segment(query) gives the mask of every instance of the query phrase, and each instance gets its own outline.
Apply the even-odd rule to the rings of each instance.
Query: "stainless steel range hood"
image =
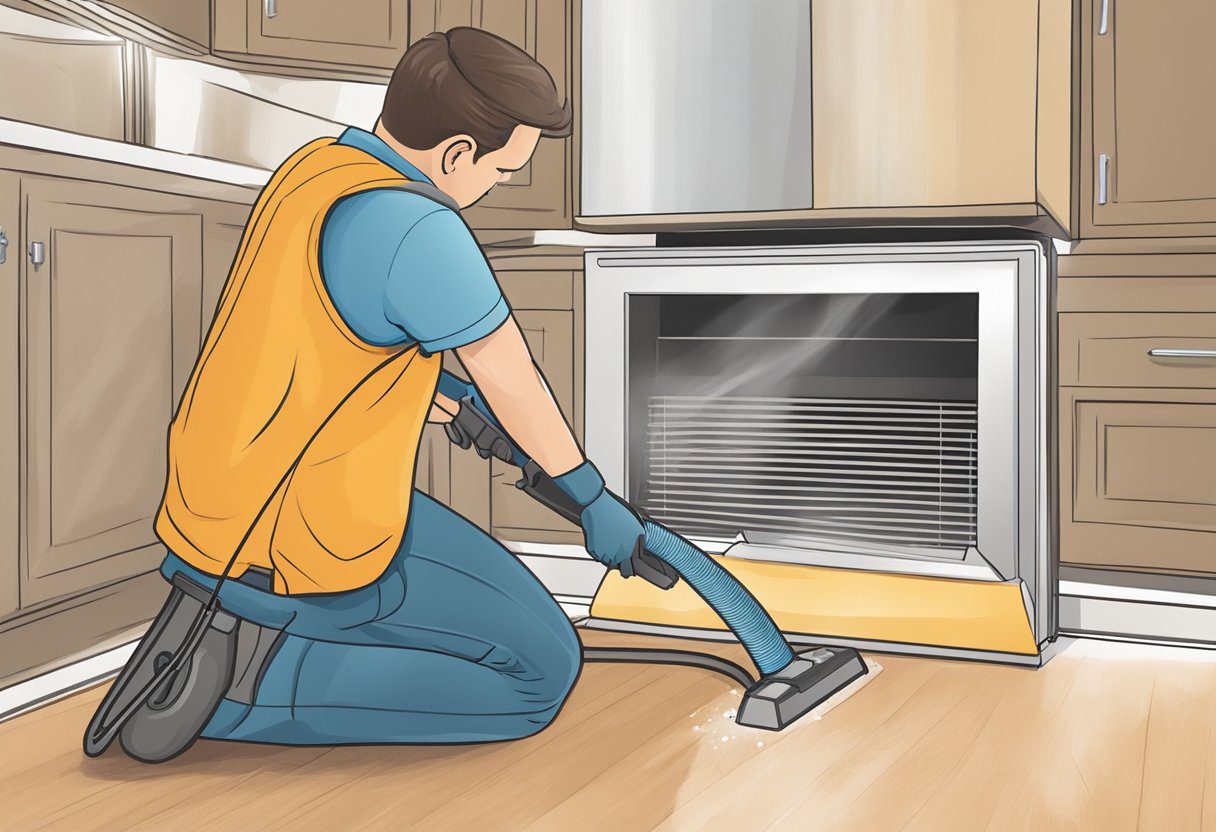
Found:
[[[581,214],[588,216],[806,209],[812,206],[811,76],[810,59],[811,22],[810,0],[583,0]]]

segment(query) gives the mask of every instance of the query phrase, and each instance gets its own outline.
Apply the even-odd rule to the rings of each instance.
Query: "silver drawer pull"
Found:
[[[1177,349],[1153,348],[1148,351],[1148,356],[1157,357],[1191,358],[1208,359],[1216,359],[1216,350],[1196,349]]]

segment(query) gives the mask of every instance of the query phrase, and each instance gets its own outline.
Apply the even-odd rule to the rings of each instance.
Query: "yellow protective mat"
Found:
[[[1019,582],[989,582],[892,574],[711,556],[740,580],[772,615],[781,631],[789,633],[1032,655],[1039,653]],[[726,627],[684,580],[666,592],[640,579],[624,579],[611,570],[602,582],[589,611],[593,618],[723,631]]]

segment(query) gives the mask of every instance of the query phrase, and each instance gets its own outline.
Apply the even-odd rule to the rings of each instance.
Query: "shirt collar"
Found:
[[[433,181],[376,135],[368,131],[355,127],[348,127],[336,141],[340,144],[354,147],[367,153],[393,168],[411,181],[419,181],[434,185]]]

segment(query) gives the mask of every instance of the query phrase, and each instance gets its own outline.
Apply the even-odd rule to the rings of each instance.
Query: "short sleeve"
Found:
[[[478,340],[494,331],[509,317],[510,310],[493,273],[471,232],[458,215],[447,208],[438,208],[416,221],[402,239],[393,258],[384,292],[384,316],[415,340],[429,353],[460,347]]]

